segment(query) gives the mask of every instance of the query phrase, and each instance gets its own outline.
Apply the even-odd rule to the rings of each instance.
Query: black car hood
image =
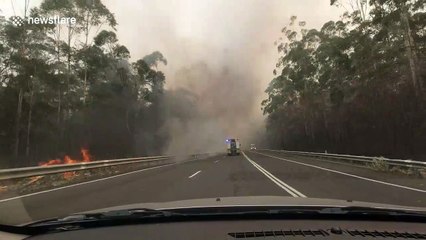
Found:
[[[142,203],[123,205],[82,212],[86,213],[102,212],[109,211],[142,208],[147,208],[161,210],[191,208],[227,207],[259,206],[303,207],[363,207],[383,209],[406,210],[426,212],[426,208],[422,207],[414,207],[386,204],[376,203],[356,201],[331,199],[309,198],[281,197],[282,196],[249,196],[245,197],[222,197],[214,198],[194,199],[165,202]]]

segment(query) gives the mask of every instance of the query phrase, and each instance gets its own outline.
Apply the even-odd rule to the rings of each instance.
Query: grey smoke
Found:
[[[261,100],[265,98],[264,89],[273,77],[272,72],[276,62],[277,54],[273,42],[279,38],[281,28],[287,24],[291,15],[298,15],[300,19],[307,21],[308,26],[318,26],[339,14],[337,10],[329,6],[329,1],[297,0],[203,0],[184,0],[180,1],[139,1],[130,8],[123,7],[118,1],[107,1],[113,7],[119,22],[118,34],[124,45],[129,46],[133,58],[158,50],[168,59],[168,66],[159,68],[166,73],[166,96],[164,100],[163,113],[166,121],[159,132],[169,134],[169,139],[164,152],[168,154],[178,154],[204,152],[225,151],[225,137],[239,137],[245,148],[252,142],[257,143],[264,130],[264,119],[260,107]],[[116,12],[120,7],[126,10]]]

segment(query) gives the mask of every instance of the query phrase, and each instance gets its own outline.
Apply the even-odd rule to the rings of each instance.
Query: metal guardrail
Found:
[[[43,166],[29,167],[9,169],[0,170],[0,180],[5,180],[28,177],[60,173],[74,171],[78,171],[98,168],[114,166],[129,164],[142,163],[147,165],[145,166],[158,166],[168,164],[174,162],[172,157],[168,156],[150,156],[152,157],[129,158],[97,161],[68,164],[55,165]]]
[[[326,153],[310,152],[292,151],[282,150],[260,149],[261,150],[279,152],[290,154],[296,156],[302,156],[327,159],[329,160],[342,161],[356,162],[366,164],[371,163],[375,160],[382,160],[390,166],[395,166],[411,168],[426,168],[426,162],[416,161],[412,160],[394,159],[390,159],[382,157],[375,157],[361,156],[341,154],[334,154]]]

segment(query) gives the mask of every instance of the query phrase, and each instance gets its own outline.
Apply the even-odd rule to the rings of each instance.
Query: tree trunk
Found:
[[[132,136],[132,132],[130,126],[130,121],[129,123],[130,119],[130,115],[129,117],[130,113],[130,109],[128,107],[126,110],[126,128],[130,136],[131,134]]]
[[[26,156],[29,157],[30,151],[30,138],[32,122],[32,114],[33,106],[34,90],[31,90],[30,97],[29,106],[28,119],[27,126],[26,143]]]
[[[84,75],[83,90],[83,105],[87,104],[86,103],[87,91],[87,66],[85,66]]]
[[[57,123],[59,126],[61,119],[61,109],[62,101],[61,94],[62,96],[61,90],[61,86],[62,82],[63,81],[59,80],[58,94],[58,98],[57,115]],[[57,63],[60,63],[61,61],[60,44],[61,28],[58,24],[57,29],[57,37],[56,41],[57,45]]]
[[[60,126],[60,131],[61,139],[62,143],[66,144],[62,146],[67,146],[65,139],[67,134],[66,128],[67,130],[67,119],[68,121],[70,114],[71,116],[70,109],[70,97],[69,95],[71,91],[70,90],[71,67],[71,63],[72,49],[71,45],[72,35],[73,34],[71,25],[69,23],[68,28],[67,40],[68,48],[69,48],[67,52],[67,69],[65,87],[62,98],[62,123]]]
[[[57,115],[57,125],[59,126],[61,122],[61,115],[62,99],[62,93],[60,89],[58,91],[58,100]]]
[[[309,137],[309,133],[308,126],[306,119],[304,121],[304,129],[305,137]]]
[[[312,119],[309,121],[310,127],[310,134],[312,143],[315,144],[315,132],[314,125]]]
[[[66,89],[69,90],[69,85],[71,70],[71,45],[72,33],[72,29],[70,25],[68,27],[68,41],[67,41],[69,49],[67,55],[67,76]]]
[[[15,157],[18,157],[19,151],[19,147],[20,139],[19,134],[20,136],[20,126],[22,111],[23,94],[23,90],[21,87],[19,90],[18,97],[18,101],[16,117],[15,135],[14,154]]]
[[[83,91],[83,102],[84,106],[86,104],[87,90],[87,61],[85,64],[84,74]],[[85,32],[85,41],[84,48],[85,50],[88,46],[88,42],[89,30],[90,15],[90,11],[87,11],[86,21]]]
[[[404,42],[406,49],[407,55],[409,60],[410,72],[415,93],[418,98],[421,95],[423,86],[422,82],[418,80],[417,71],[417,61],[416,54],[414,50],[414,41],[412,36],[408,18],[408,12],[406,8],[406,6],[404,6],[402,11],[401,12],[401,16],[402,24],[404,28]]]

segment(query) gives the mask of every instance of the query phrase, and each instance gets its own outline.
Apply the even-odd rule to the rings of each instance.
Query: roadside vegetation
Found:
[[[347,154],[410,158],[424,160],[426,136],[426,94],[425,90],[426,68],[426,16],[424,0],[332,0],[331,5],[345,6],[349,11],[342,15],[340,20],[327,22],[319,29],[306,29],[306,23],[293,16],[289,24],[282,29],[283,36],[275,43],[280,55],[274,71],[275,76],[266,91],[269,97],[262,102],[264,113],[267,117],[267,138],[271,147],[289,150],[343,152]],[[378,162],[380,168],[384,167]]]
[[[135,61],[130,60],[130,52],[118,39],[116,33],[118,25],[114,16],[99,0],[88,1],[82,0],[43,0],[38,7],[31,9],[25,8],[25,17],[61,16],[77,18],[76,25],[31,25],[15,26],[8,18],[0,18],[0,167],[13,167],[36,164],[42,160],[60,158],[65,154],[77,154],[81,147],[89,148],[92,154],[100,159],[160,153],[167,136],[158,133],[162,120],[159,111],[164,92],[165,75],[157,68],[168,63],[166,59],[158,50]],[[136,143],[143,147],[135,148]]]

